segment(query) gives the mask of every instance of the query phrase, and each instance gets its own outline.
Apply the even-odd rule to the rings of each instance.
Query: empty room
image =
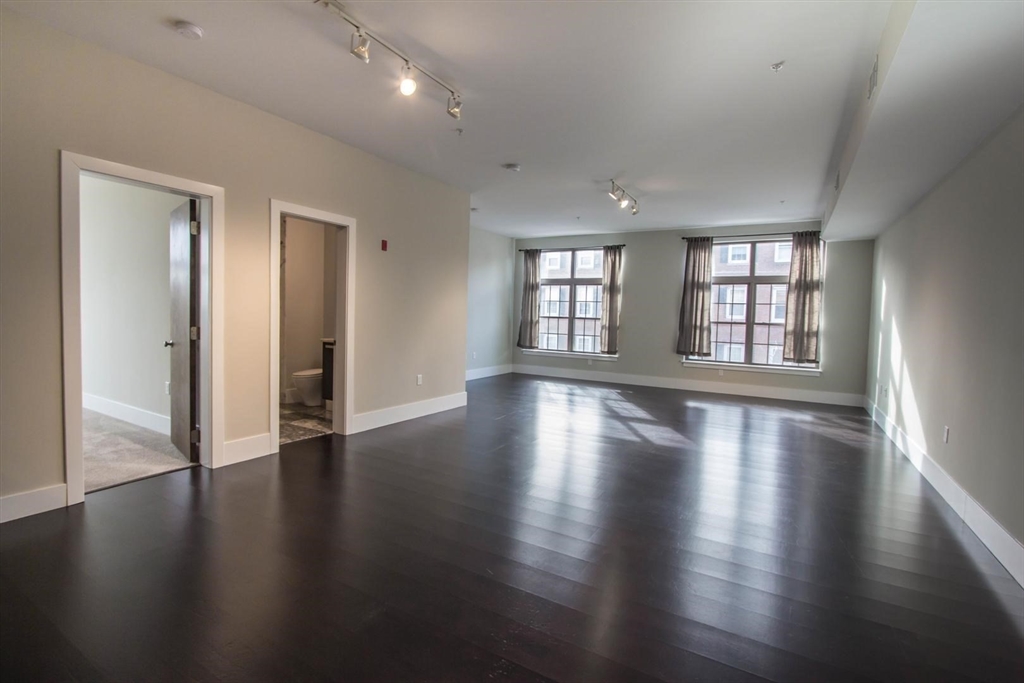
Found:
[[[5,681],[1019,681],[1024,679],[1024,0],[640,2],[339,0],[54,2],[0,0],[0,677]]]

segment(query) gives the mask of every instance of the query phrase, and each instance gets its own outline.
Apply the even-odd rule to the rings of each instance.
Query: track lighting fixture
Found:
[[[402,70],[402,78],[400,84],[400,92],[406,96],[410,96],[416,92],[417,84],[413,74],[411,65],[407,62],[406,63]]]
[[[456,93],[452,93],[448,101],[447,113],[453,118],[457,120],[461,119],[461,110],[462,104],[461,99]]]
[[[357,28],[357,32],[352,35],[351,42],[351,54],[365,63],[368,63],[370,58],[369,53],[370,43],[370,39],[363,34],[362,30]]]
[[[639,211],[638,200],[627,192],[613,180],[611,180],[611,188],[608,194],[619,204],[619,207],[624,209],[632,203],[631,215],[637,215]]]
[[[418,85],[414,71],[434,82],[450,94],[446,112],[455,119],[460,121],[462,104],[461,96],[456,89],[418,64],[413,62],[408,55],[385,40],[378,34],[367,29],[360,21],[348,14],[338,0],[313,0],[318,4],[329,10],[355,29],[351,39],[350,53],[365,63],[368,63],[371,40],[381,48],[395,55],[405,63],[401,70],[400,91],[406,97],[414,94]]]

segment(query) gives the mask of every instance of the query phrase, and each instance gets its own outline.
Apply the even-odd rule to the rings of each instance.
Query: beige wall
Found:
[[[170,381],[170,353],[162,344],[170,338],[169,214],[186,200],[181,196],[85,175],[80,184],[82,355],[83,393],[120,403],[164,416],[170,417],[170,397],[165,390],[165,382]]]
[[[828,243],[826,253],[826,281],[824,290],[821,376],[814,377],[727,370],[720,377],[718,369],[683,367],[675,350],[677,337],[684,254],[683,236],[709,234],[718,236],[776,234],[819,228],[817,222],[779,225],[741,226],[695,231],[659,231],[522,240],[516,240],[516,248],[556,248],[625,244],[619,358],[616,362],[595,361],[590,367],[585,359],[559,358],[525,354],[517,348],[512,352],[515,364],[594,371],[662,378],[752,385],[860,396],[864,392],[873,241]],[[516,269],[513,334],[518,330],[522,285],[522,258],[516,253]]]
[[[292,373],[322,367],[322,342],[325,312],[325,225],[295,218],[285,218],[284,304],[282,308],[281,327],[283,334],[282,361],[285,382],[281,383],[282,391],[294,388]]]
[[[3,9],[0,27],[0,79],[2,83],[0,145],[0,411],[0,496],[63,482],[60,280],[59,149],[68,150],[226,188],[225,272],[226,438],[231,440],[269,433],[269,200],[274,198],[353,217],[358,223],[355,343],[355,411],[359,413],[464,391],[468,261],[469,197],[466,193],[160,71],[116,55]],[[389,239],[389,252],[380,252],[380,239]],[[416,387],[415,374],[424,374],[424,384]]]
[[[868,397],[1019,541],[1024,542],[1024,280],[1024,113],[1018,111],[1008,124],[970,156],[907,215],[877,239],[870,338]],[[943,441],[943,427],[950,427],[949,443]]]
[[[467,336],[467,370],[511,364],[512,336],[511,332],[514,241],[510,238],[480,230],[472,229],[470,235]]]
[[[339,227],[331,225],[324,225],[323,232],[323,290],[324,294],[323,307],[323,321],[322,338],[336,338],[336,314],[338,274],[337,269],[337,249]],[[344,282],[344,273],[340,279]]]

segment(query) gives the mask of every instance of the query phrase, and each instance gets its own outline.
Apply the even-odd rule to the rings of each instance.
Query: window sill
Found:
[[[711,361],[705,361],[682,359],[680,361],[684,367],[689,367],[749,372],[817,377],[821,375],[821,368],[808,368],[752,365]]]
[[[547,356],[565,358],[573,358],[613,362],[618,360],[618,354],[603,354],[561,351],[557,351],[533,349],[520,349],[520,352],[525,355]]]

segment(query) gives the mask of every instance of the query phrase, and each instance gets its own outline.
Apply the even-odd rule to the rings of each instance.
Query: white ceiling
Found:
[[[869,71],[889,2],[348,2],[345,9],[464,93],[464,116],[460,123],[445,115],[446,93],[424,81],[412,99],[397,94],[398,59],[375,46],[368,66],[347,54],[351,29],[312,1],[289,2],[4,2],[8,6],[60,29],[472,192],[473,225],[514,237],[795,220],[821,217],[821,191],[844,120],[848,120]],[[638,217],[618,209],[605,193],[612,176],[641,201]],[[169,27],[175,18],[196,22],[207,32],[202,42],[187,42]],[[521,162],[519,174],[501,170],[502,162]],[[776,75],[768,66],[782,59],[787,65]]]
[[[864,135],[823,235],[830,239],[852,239],[875,236],[903,215],[988,135],[1016,111],[1024,100],[1024,2],[917,2],[884,82],[880,86]]]

